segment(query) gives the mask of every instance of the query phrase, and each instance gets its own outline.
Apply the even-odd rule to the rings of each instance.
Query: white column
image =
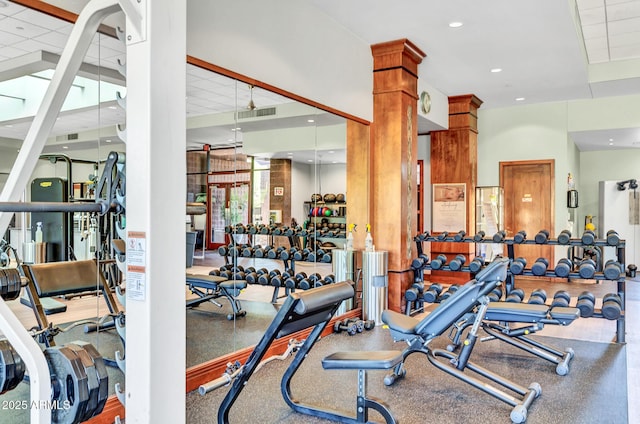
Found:
[[[171,0],[146,1],[146,39],[127,46],[127,143],[126,160],[127,190],[126,194],[127,234],[137,233],[141,255],[132,261],[127,253],[127,267],[138,265],[138,287],[127,287],[126,326],[126,423],[185,423],[185,268],[186,138],[185,80],[186,76],[186,2]],[[127,284],[133,280],[128,273]]]

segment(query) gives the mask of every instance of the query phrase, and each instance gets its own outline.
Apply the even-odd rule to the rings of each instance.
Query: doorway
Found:
[[[518,161],[500,162],[500,185],[504,190],[505,231],[509,237],[522,230],[526,231],[527,239],[532,240],[540,230],[545,229],[549,231],[549,236],[554,237],[554,187],[555,181],[554,177],[555,161],[551,160]],[[527,267],[530,268],[537,258],[542,257],[549,259],[549,269],[555,268],[554,246],[531,244],[526,245],[514,245],[514,257],[524,257],[527,261]]]
[[[248,225],[249,221],[251,207],[250,202],[251,187],[249,181],[239,181],[237,182],[209,182],[207,193],[208,234],[207,249],[216,249],[221,246],[229,244],[231,240],[229,235],[225,233],[225,227],[240,224]],[[236,235],[236,243],[246,243],[247,240],[238,239],[247,235]],[[248,180],[249,173],[236,173],[237,178],[242,180],[245,175]]]

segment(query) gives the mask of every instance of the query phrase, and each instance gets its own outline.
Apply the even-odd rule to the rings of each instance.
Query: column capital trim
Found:
[[[371,49],[374,60],[373,68],[373,72],[402,67],[417,77],[417,70],[418,66],[427,55],[412,42],[406,38],[372,45]]]

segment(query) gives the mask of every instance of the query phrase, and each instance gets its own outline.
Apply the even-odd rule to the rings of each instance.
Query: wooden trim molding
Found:
[[[237,80],[264,89],[291,99],[325,111],[366,125],[370,125],[370,122],[355,116],[327,106],[306,98],[279,88],[264,82],[238,73],[195,57],[187,55],[187,63]]]

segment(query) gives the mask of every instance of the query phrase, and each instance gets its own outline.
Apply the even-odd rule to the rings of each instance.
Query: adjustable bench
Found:
[[[569,363],[574,355],[574,351],[569,347],[563,352],[554,347],[529,338],[528,335],[543,329],[545,324],[568,326],[581,315],[578,308],[568,307],[552,307],[542,304],[530,304],[503,302],[490,302],[488,306],[482,326],[483,330],[492,338],[498,339],[546,360],[556,364],[556,374],[565,376],[569,371]],[[529,324],[514,328],[510,327],[509,323]]]
[[[28,281],[26,289],[30,304],[38,323],[39,331],[50,327],[40,298],[69,295],[86,292],[99,291],[103,294],[109,311],[114,317],[114,325],[119,324],[116,315],[121,316],[119,309],[112,292],[98,268],[94,260],[83,260],[79,261],[54,262],[38,264],[22,264],[22,271]],[[47,347],[54,346],[53,334],[43,338]]]
[[[314,327],[282,376],[281,385],[281,392],[286,403],[296,412],[346,423],[366,423],[369,409],[374,409],[383,415],[387,424],[396,423],[388,408],[380,401],[366,397],[364,379],[366,369],[388,369],[398,365],[402,360],[402,351],[346,352],[335,353],[324,358],[322,366],[326,369],[359,369],[359,373],[357,407],[356,416],[345,415],[339,411],[303,403],[292,398],[290,383],[293,377],[333,316],[344,300],[352,298],[354,294],[352,283],[348,282],[337,283],[290,294],[285,301],[262,338],[240,370],[218,410],[218,423],[229,423],[228,415],[231,408],[271,345],[273,341],[309,327]]]
[[[425,354],[430,363],[439,369],[514,407],[510,415],[512,422],[519,423],[526,421],[528,408],[541,393],[541,389],[539,383],[532,383],[526,388],[515,383],[468,360],[478,337],[477,333],[484,319],[490,302],[487,295],[504,281],[507,276],[508,258],[498,258],[476,274],[475,278],[463,285],[452,295],[441,303],[429,314],[421,320],[398,312],[387,310],[382,313],[382,320],[389,328],[394,341],[405,341],[409,346],[403,350],[403,361],[394,367],[393,373],[385,377],[385,384],[390,385],[407,374],[403,363],[409,355],[418,352]],[[471,330],[467,333],[459,354],[442,349],[433,349],[428,345],[432,340],[441,335],[454,324],[460,321],[464,318],[469,322],[473,322]],[[494,385],[470,375],[464,371],[473,372],[515,393],[515,396]]]
[[[205,302],[209,301],[219,307],[223,306],[214,299],[225,297],[229,302],[232,309],[232,313],[227,315],[227,320],[232,320],[236,317],[241,317],[246,315],[246,311],[242,310],[240,301],[236,298],[247,285],[246,280],[229,280],[224,277],[209,275],[192,274],[186,273],[186,284],[191,292],[199,296],[198,298],[187,300],[186,307],[195,307]]]

